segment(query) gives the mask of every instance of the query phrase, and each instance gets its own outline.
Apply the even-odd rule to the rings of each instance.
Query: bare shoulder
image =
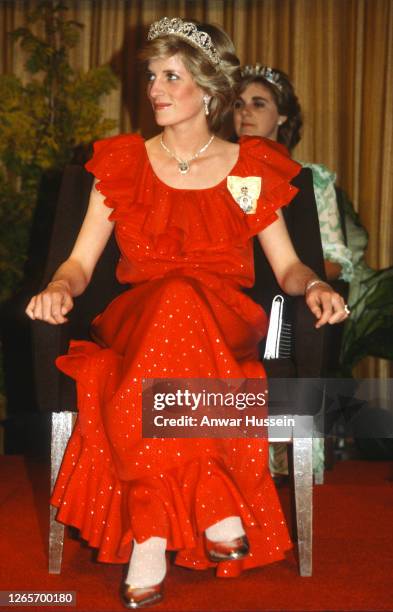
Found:
[[[216,144],[217,150],[228,156],[235,155],[238,153],[239,149],[239,144],[226,141],[221,138],[216,136],[215,141],[216,139]]]

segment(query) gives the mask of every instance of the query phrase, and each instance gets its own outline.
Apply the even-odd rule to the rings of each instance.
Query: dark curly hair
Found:
[[[287,74],[277,68],[273,68],[274,73],[279,74],[278,83],[280,88],[269,81],[261,75],[249,75],[243,76],[237,90],[237,95],[239,95],[252,83],[259,83],[269,89],[275,102],[279,114],[287,117],[285,122],[279,126],[277,140],[291,151],[301,139],[301,130],[303,123],[302,113],[300,105],[292,84]]]

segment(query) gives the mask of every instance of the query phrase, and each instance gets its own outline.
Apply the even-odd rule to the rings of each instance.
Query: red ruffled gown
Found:
[[[98,178],[97,189],[106,196],[121,253],[117,271],[119,281],[134,285],[114,300],[92,323],[92,341],[73,341],[68,354],[57,359],[57,367],[77,381],[79,417],[66,451],[50,503],[58,507],[57,520],[78,527],[82,536],[91,546],[99,548],[98,560],[123,564],[129,560],[134,537],[139,543],[154,535],[168,538],[168,548],[178,551],[175,563],[200,570],[215,565],[207,559],[203,544],[203,530],[227,516],[240,515],[250,541],[251,553],[242,560],[218,564],[218,576],[236,575],[242,570],[280,560],[291,544],[276,492],[268,470],[268,445],[266,439],[142,439],[141,434],[141,377],[202,378],[265,378],[264,368],[257,360],[257,344],[266,332],[266,314],[241,289],[254,283],[252,237],[276,219],[275,209],[288,203],[297,191],[289,183],[301,167],[282,154],[277,146],[258,137],[241,140],[239,158],[229,175],[241,177],[262,177],[262,188],[255,213],[245,214],[228,189],[226,179],[212,188],[197,190],[174,189],[164,184],[152,171],[143,139],[137,135],[121,135],[96,142],[94,154],[86,168]]]

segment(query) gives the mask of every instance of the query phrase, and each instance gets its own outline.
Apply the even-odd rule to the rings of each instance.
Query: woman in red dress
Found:
[[[301,167],[279,153],[269,141],[251,138],[234,145],[215,136],[223,113],[232,104],[239,63],[229,37],[216,27],[164,18],[151,26],[143,54],[148,76],[147,94],[162,133],[146,142],[138,135],[120,135],[97,142],[87,168],[96,178],[84,223],[69,258],[60,267],[46,289],[32,299],[27,308],[29,317],[63,325],[74,299],[85,290],[98,259],[114,227],[121,254],[117,272],[119,280],[133,286],[118,297],[92,322],[92,342],[72,342],[68,355],[57,358],[58,367],[77,381],[79,417],[65,454],[52,499],[61,522],[76,526],[91,546],[99,548],[99,561],[130,564],[121,595],[126,606],[134,608],[161,600],[166,567],[165,550],[177,550],[176,563],[195,569],[217,566],[217,576],[234,576],[244,569],[280,560],[291,545],[268,469],[268,450],[266,439],[142,438],[141,406],[142,378],[264,378],[264,367],[257,361],[257,345],[266,332],[266,314],[241,291],[254,283],[252,237],[257,234],[283,291],[293,295],[303,294],[317,319],[316,326],[342,321],[346,316],[342,298],[297,259],[279,209],[290,202],[297,190],[289,183]]]

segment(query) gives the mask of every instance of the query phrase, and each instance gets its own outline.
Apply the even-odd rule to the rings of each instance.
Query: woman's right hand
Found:
[[[65,315],[73,308],[73,300],[68,282],[64,280],[56,280],[49,283],[47,287],[40,293],[32,297],[25,311],[28,316],[33,320],[42,320],[54,325],[62,324],[68,321]]]

